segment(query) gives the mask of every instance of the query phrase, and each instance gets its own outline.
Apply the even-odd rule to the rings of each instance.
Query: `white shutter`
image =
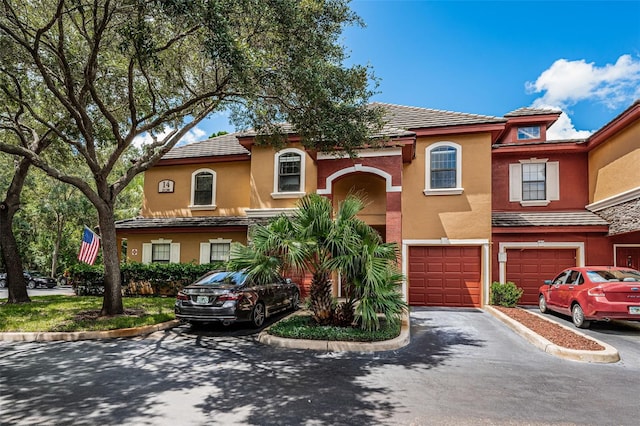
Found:
[[[509,202],[517,202],[522,201],[522,168],[521,163],[509,164]]]
[[[179,263],[180,261],[180,243],[171,243],[170,246],[170,263]]]
[[[148,264],[152,262],[152,244],[150,243],[143,243],[142,246],[142,263],[144,264]]]
[[[546,162],[546,173],[547,195],[547,200],[551,201],[560,200],[559,187],[559,162]]]
[[[200,243],[200,264],[206,264],[210,263],[210,256],[211,244],[207,242],[204,242]]]

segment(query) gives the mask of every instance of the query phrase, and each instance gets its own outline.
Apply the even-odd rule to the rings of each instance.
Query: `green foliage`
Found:
[[[524,291],[523,289],[518,287],[512,282],[507,282],[503,284],[494,281],[491,286],[490,304],[508,307],[515,307],[517,304]]]
[[[216,269],[221,269],[225,266],[222,262],[210,264],[178,263],[161,264],[157,263],[145,264],[133,262],[121,265],[121,271],[123,278],[123,292],[125,296],[146,295],[166,295],[175,296],[180,289],[186,285],[190,284],[209,271]],[[104,282],[104,267],[100,265],[91,266],[83,263],[79,263],[70,268],[70,282],[74,287],[78,295],[102,295]]]
[[[113,317],[98,317],[103,299],[96,297],[87,297],[54,295],[56,296],[36,296],[32,298],[33,303],[25,304],[0,304],[0,332],[54,332],[91,331],[108,330],[157,324],[174,319],[173,306],[175,302],[174,298],[150,297],[126,298],[124,301],[125,311],[132,314]]]
[[[395,338],[400,334],[401,327],[401,323],[397,322],[390,323],[385,321],[381,322],[380,327],[376,330],[365,330],[361,328],[355,327],[323,326],[319,325],[313,321],[311,317],[306,315],[293,315],[275,324],[268,329],[269,334],[286,338],[337,341],[347,341],[368,342],[388,340]]]

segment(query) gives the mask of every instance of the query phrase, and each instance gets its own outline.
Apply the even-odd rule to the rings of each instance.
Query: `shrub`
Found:
[[[164,295],[175,296],[180,289],[196,280],[207,272],[225,267],[222,262],[210,264],[178,263],[161,264],[157,263],[146,264],[131,262],[121,265],[122,288],[124,296],[149,295]],[[104,269],[102,265],[92,266],[85,264],[76,264],[70,270],[70,281],[78,295],[101,295],[104,290]]]
[[[494,305],[498,305],[506,307],[515,307],[517,304],[524,291],[523,289],[518,287],[512,282],[507,282],[503,284],[498,282],[493,282],[491,286],[491,293],[490,304]]]

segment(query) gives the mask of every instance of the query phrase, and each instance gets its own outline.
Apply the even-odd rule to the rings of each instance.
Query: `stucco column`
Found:
[[[401,192],[387,192],[386,197],[387,210],[386,213],[386,242],[390,243],[394,242],[401,246],[402,240],[402,225],[401,202]]]

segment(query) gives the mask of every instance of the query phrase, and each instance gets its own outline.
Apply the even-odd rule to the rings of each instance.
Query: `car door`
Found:
[[[565,283],[559,287],[559,290],[556,294],[558,300],[559,306],[563,309],[568,311],[571,307],[570,304],[573,299],[575,294],[580,290],[579,286],[584,283],[584,278],[580,272],[576,270],[569,270]]]
[[[561,307],[561,295],[563,290],[562,286],[563,287],[570,273],[570,270],[565,270],[558,275],[554,278],[549,286],[547,291],[546,298],[547,305],[552,307],[555,309]]]

